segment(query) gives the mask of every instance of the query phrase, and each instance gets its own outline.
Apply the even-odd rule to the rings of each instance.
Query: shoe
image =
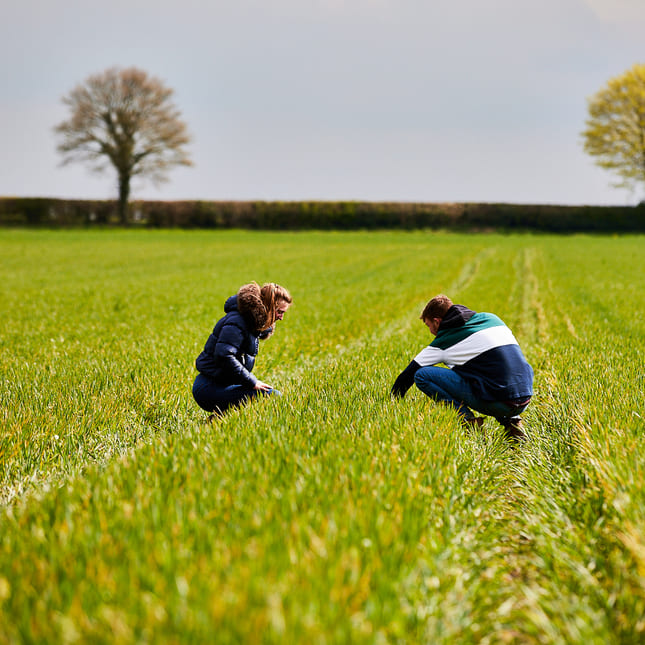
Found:
[[[515,417],[508,420],[503,426],[506,438],[516,442],[520,441],[524,441],[528,438],[525,432],[524,432],[522,419],[519,417]]]
[[[473,417],[469,418],[462,418],[462,424],[467,428],[481,429],[484,423],[484,417]]]
[[[206,423],[208,424],[212,424],[217,421],[222,419],[223,417],[223,413],[217,409],[213,411],[213,413],[207,418]]]

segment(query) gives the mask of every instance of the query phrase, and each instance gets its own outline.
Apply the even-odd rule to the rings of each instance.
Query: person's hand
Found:
[[[270,385],[258,380],[254,387],[255,390],[263,391],[267,392],[273,389]]]

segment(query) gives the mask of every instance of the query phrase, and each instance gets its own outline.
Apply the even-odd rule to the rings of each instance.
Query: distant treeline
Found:
[[[130,225],[139,228],[173,228],[287,230],[320,229],[324,230],[393,229],[446,229],[468,231],[495,230],[529,230],[555,232],[645,232],[645,206],[592,206],[530,205],[499,203],[431,203],[328,201],[138,201],[130,205]],[[120,226],[115,202],[103,200],[70,200],[46,198],[0,198],[0,226],[41,227],[50,228]]]

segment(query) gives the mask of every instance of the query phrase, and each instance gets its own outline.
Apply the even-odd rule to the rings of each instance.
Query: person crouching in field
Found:
[[[465,425],[479,427],[483,424],[484,418],[474,416],[472,410],[494,417],[503,427],[508,438],[517,440],[525,438],[520,415],[528,405],[533,393],[533,370],[525,358],[512,332],[499,317],[490,313],[478,313],[462,305],[454,304],[446,295],[438,295],[428,302],[420,317],[435,337],[431,344],[420,352],[397,378],[391,390],[395,397],[403,397],[413,383],[424,393],[433,399],[453,406]],[[449,369],[438,367],[437,363],[444,363]]]
[[[209,420],[222,414],[231,407],[236,407],[260,394],[281,394],[277,390],[259,380],[252,373],[259,346],[259,340],[268,338],[273,332],[276,321],[282,320],[292,302],[291,296],[285,288],[273,283],[264,284],[261,288],[255,281],[242,286],[237,293],[226,300],[224,307],[225,315],[216,324],[196,362],[196,367],[199,373],[194,382],[192,391],[195,400],[202,409],[214,413]]]

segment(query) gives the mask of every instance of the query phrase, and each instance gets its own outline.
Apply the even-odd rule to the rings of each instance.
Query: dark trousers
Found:
[[[225,386],[217,384],[211,379],[201,374],[198,374],[193,385],[192,392],[195,400],[200,407],[209,412],[223,413],[231,407],[238,407],[247,401],[249,401],[260,394],[280,394],[276,389],[265,393],[242,385],[231,385]]]
[[[468,419],[473,417],[473,410],[496,418],[500,423],[504,425],[517,418],[526,408],[530,401],[530,397],[526,397],[523,401],[485,401],[475,395],[468,381],[453,370],[435,366],[428,366],[420,368],[415,374],[415,383],[419,389],[434,400],[443,402],[453,406],[461,417]]]

